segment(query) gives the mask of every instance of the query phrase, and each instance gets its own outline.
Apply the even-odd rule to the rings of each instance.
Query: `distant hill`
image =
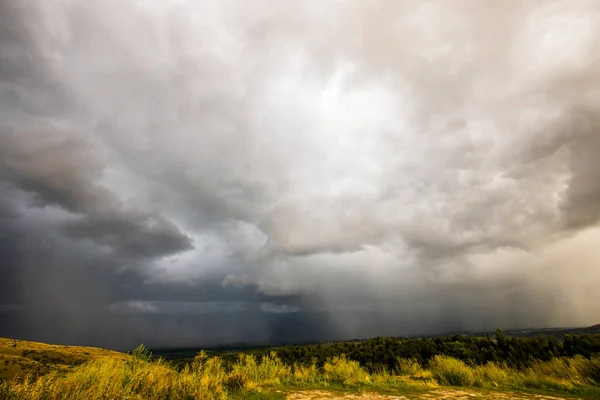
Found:
[[[28,341],[24,341],[6,338],[0,338],[0,381],[12,379],[16,377],[23,377],[30,373],[36,376],[44,375],[55,370],[67,370],[73,367],[95,358],[108,356],[114,358],[125,359],[129,355],[114,351],[97,348],[89,347],[54,345]]]
[[[600,334],[600,324],[587,327],[563,327],[541,328],[512,329],[502,330],[503,334],[508,337],[515,337],[534,338],[542,336],[554,337],[561,340],[566,334],[577,334],[581,335],[588,334]],[[470,337],[484,337],[488,335],[493,338],[495,335],[495,330],[491,331],[474,332],[468,331],[451,331],[438,334],[409,335],[411,336],[396,337],[399,339],[436,338],[448,337],[451,336],[458,335]]]
[[[592,335],[600,334],[600,324],[587,327],[564,327],[542,328],[512,329],[501,330],[506,337],[512,337],[535,338],[542,336],[553,337],[560,340],[562,340],[566,334],[575,334],[579,335],[594,334]],[[495,331],[486,331],[482,332],[469,332],[453,333],[470,337],[484,337],[488,335],[493,338],[495,335]],[[451,336],[452,334],[439,335],[442,336]]]
[[[587,327],[571,328],[554,328],[532,329],[513,330],[509,330],[503,331],[505,336],[524,337],[530,337],[530,338],[542,336],[542,335],[555,337],[561,339],[567,334],[577,334],[581,335],[586,334],[600,334],[600,323],[592,326]]]

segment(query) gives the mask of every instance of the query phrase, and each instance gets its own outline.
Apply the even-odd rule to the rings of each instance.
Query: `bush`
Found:
[[[415,376],[423,374],[423,369],[419,363],[414,359],[406,359],[398,358],[396,365],[396,371],[395,371],[398,375],[409,376]]]
[[[533,374],[545,377],[552,377],[560,379],[564,379],[575,382],[581,381],[581,376],[579,372],[581,366],[585,363],[585,359],[580,356],[571,359],[561,358],[555,358],[546,362],[538,361],[533,362],[529,370]]]
[[[510,381],[510,374],[511,370],[505,365],[499,364],[494,362],[490,362],[485,365],[474,368],[475,386],[483,387],[484,386],[498,387],[508,385]]]
[[[257,366],[257,380],[267,384],[279,384],[288,381],[291,377],[291,368],[283,363],[279,358],[275,352],[271,352],[270,354],[261,358],[261,362]]]
[[[539,375],[529,371],[521,375],[512,385],[513,388],[520,389],[552,390],[555,391],[572,391],[574,387],[573,383],[567,380],[550,376]]]
[[[430,361],[430,369],[435,380],[442,385],[461,386],[472,386],[475,382],[475,377],[472,369],[463,362],[459,360],[446,356],[437,355]]]
[[[271,352],[270,354],[261,358],[260,362],[257,361],[255,356],[248,354],[241,354],[238,360],[233,366],[227,382],[228,387],[235,390],[255,390],[259,384],[270,385],[275,385],[287,381],[291,378],[291,368],[283,364],[275,352]]]
[[[349,386],[356,385],[356,384],[369,382],[370,379],[368,374],[361,368],[358,362],[349,360],[343,355],[341,356],[337,356],[332,359],[327,361],[323,366],[324,376],[327,381],[331,383]]]
[[[215,398],[225,398],[225,386],[228,380],[227,372],[226,372],[221,359],[213,357],[209,358],[204,351],[197,354],[190,366],[186,366],[183,371],[179,374],[179,381],[178,392],[189,394],[189,397],[193,397],[194,393],[212,393]]]
[[[320,372],[316,364],[316,360],[313,359],[312,363],[308,365],[295,365],[293,369],[293,378],[299,383],[317,383]]]
[[[600,385],[600,354],[589,359],[584,359],[578,363],[578,368],[580,373],[583,379],[584,379],[589,383],[593,385]],[[577,359],[580,356],[576,356]]]

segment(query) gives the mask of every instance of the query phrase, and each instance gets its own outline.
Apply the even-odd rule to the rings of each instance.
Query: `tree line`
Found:
[[[265,355],[275,349],[279,358],[286,364],[310,365],[314,360],[318,366],[322,366],[327,360],[336,356],[345,355],[351,360],[359,362],[362,367],[370,371],[376,371],[383,368],[392,371],[399,371],[401,359],[413,359],[423,366],[427,366],[430,360],[437,355],[449,356],[473,365],[481,365],[491,362],[503,363],[513,367],[527,367],[534,361],[548,361],[556,357],[581,355],[588,358],[594,355],[600,355],[600,335],[565,335],[562,341],[554,337],[541,336],[536,338],[507,337],[498,329],[493,337],[471,337],[459,335],[437,338],[402,339],[380,337],[364,341],[300,346],[290,346],[250,351],[257,356]],[[221,358],[232,361],[237,358],[236,352],[227,355],[219,354]]]

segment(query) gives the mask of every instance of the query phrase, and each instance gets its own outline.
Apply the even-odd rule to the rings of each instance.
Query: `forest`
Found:
[[[425,368],[436,355],[448,356],[465,362],[471,365],[483,365],[489,362],[503,363],[510,367],[523,368],[530,366],[534,361],[548,361],[558,357],[572,357],[578,355],[588,358],[600,354],[600,335],[590,334],[567,334],[561,339],[551,336],[541,336],[533,338],[521,337],[508,337],[500,330],[496,330],[495,334],[484,337],[472,337],[461,335],[455,335],[446,337],[410,339],[377,337],[369,340],[300,346],[288,346],[248,350],[239,352],[213,353],[228,362],[234,362],[243,353],[250,353],[259,356],[266,355],[275,350],[278,357],[287,365],[309,365],[315,362],[319,367],[333,357],[345,355],[350,360],[356,361],[368,371],[386,370],[392,372],[398,372],[403,360],[413,359]],[[187,363],[181,359],[180,365]]]

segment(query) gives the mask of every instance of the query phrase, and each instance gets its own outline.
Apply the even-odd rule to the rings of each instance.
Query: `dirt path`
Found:
[[[455,389],[438,389],[425,394],[393,395],[385,395],[373,393],[358,393],[346,394],[334,393],[320,390],[302,391],[288,395],[288,400],[333,400],[337,399],[372,400],[434,400],[438,399],[453,400],[473,400],[477,399],[494,400],[565,400],[564,398],[558,397],[535,395],[518,394],[507,392],[485,392],[467,391]]]

